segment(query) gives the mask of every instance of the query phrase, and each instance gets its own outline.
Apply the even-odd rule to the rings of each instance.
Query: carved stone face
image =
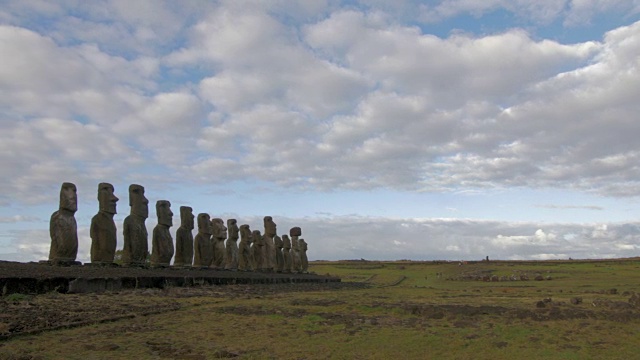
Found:
[[[192,230],[194,229],[194,216],[192,212],[192,208],[187,206],[181,206],[180,208],[181,220],[181,226],[187,229]]]
[[[244,224],[239,227],[239,230],[241,238],[241,239],[245,239],[246,241],[251,242],[251,231],[249,225],[245,224]]]
[[[260,246],[264,245],[264,244],[261,232],[258,230],[254,230],[252,233],[252,240],[255,244]]]
[[[204,234],[211,235],[212,233],[212,226],[209,215],[205,213],[200,213],[197,218],[198,224],[198,230],[199,232]]]
[[[265,236],[272,237],[276,235],[277,233],[276,223],[274,222],[273,221],[271,216],[267,216],[263,218],[265,219],[264,220]]]
[[[70,211],[74,213],[77,211],[77,190],[76,186],[72,183],[66,182],[62,184],[60,194],[60,201],[59,208],[64,209]]]
[[[239,230],[236,219],[228,219],[227,221],[228,237],[231,239],[236,239],[238,238]]]
[[[215,218],[211,220],[212,226],[212,233],[213,237],[220,239],[226,239],[227,237],[227,228],[224,224],[223,220],[219,218]]]
[[[158,224],[170,227],[173,225],[172,220],[173,214],[170,208],[171,205],[169,201],[165,200],[158,200],[156,204],[156,211],[158,218]]]
[[[100,183],[98,186],[98,192],[99,210],[106,213],[111,214],[116,214],[116,204],[119,199],[114,195],[114,188],[112,184],[106,183]]]
[[[148,218],[148,200],[144,194],[144,187],[136,184],[132,184],[129,188],[129,200],[131,208],[131,214],[139,216],[143,218]]]

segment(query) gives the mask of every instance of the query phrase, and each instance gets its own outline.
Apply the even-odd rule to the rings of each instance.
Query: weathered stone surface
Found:
[[[300,273],[302,268],[301,257],[300,251],[299,250],[298,235],[291,235],[291,241],[292,247],[291,251],[292,263],[292,273]],[[291,231],[290,230],[290,234],[295,232]]]
[[[117,230],[113,218],[116,213],[116,208],[118,199],[114,194],[114,188],[112,184],[106,183],[99,183],[98,189],[99,212],[92,218],[90,230],[90,236],[92,240],[91,249],[91,262],[94,264],[112,264],[114,260],[117,243]]]
[[[279,236],[275,235],[274,238],[274,242],[276,259],[275,270],[280,273],[283,272],[284,268],[283,247],[283,241]]]
[[[192,232],[194,228],[194,221],[193,208],[186,206],[180,206],[181,225],[176,232],[176,250],[174,262],[174,266],[179,267],[191,267],[192,265],[194,253],[194,240]]]
[[[263,241],[264,245],[263,254],[263,271],[273,271],[275,267],[276,261],[276,252],[274,242],[274,238],[277,233],[277,227],[271,216],[265,216],[263,220],[264,224],[264,232]]]
[[[251,231],[249,225],[244,224],[239,227],[240,238],[240,242],[238,248],[238,270],[243,271],[249,271],[253,270],[251,258],[251,246],[252,240]]]
[[[251,250],[252,266],[254,271],[263,271],[263,263],[264,255],[263,257],[264,243],[263,236],[259,230],[254,230],[252,233],[252,243]]]
[[[236,271],[238,268],[238,252],[239,250],[237,242],[239,237],[239,230],[236,219],[227,219],[227,226],[228,238],[226,242],[225,269],[227,270]]]
[[[144,187],[133,183],[129,188],[129,201],[131,209],[130,215],[125,218],[123,225],[123,236],[124,240],[123,255],[123,265],[128,266],[145,266],[148,254],[148,234],[145,223],[148,216],[148,200],[144,194]]]
[[[173,224],[172,221],[173,213],[170,208],[171,205],[169,201],[165,200],[158,200],[156,203],[156,211],[158,218],[158,223],[153,231],[152,240],[151,267],[170,267],[170,262],[174,254],[174,250],[173,239],[169,230]]]
[[[292,227],[290,230],[289,234],[291,237],[295,236],[300,237],[298,236],[302,236],[301,228],[299,227]]]
[[[193,267],[202,268],[207,268],[211,265],[213,258],[213,249],[211,241],[212,227],[209,215],[205,213],[200,213],[197,218],[198,226],[198,232],[194,241],[194,260]]]
[[[300,256],[300,272],[305,273],[309,272],[308,271],[308,264],[307,251],[308,247],[306,241],[305,243],[304,239],[299,239],[298,241],[298,245]]]
[[[50,231],[51,243],[49,256],[49,260],[55,264],[70,264],[75,262],[78,249],[77,224],[74,215],[77,210],[77,187],[72,183],[64,182],[61,187],[60,193],[59,210],[53,213],[50,220]]]
[[[286,273],[290,273],[292,268],[291,244],[291,240],[290,240],[288,235],[284,234],[283,236],[282,234],[283,246],[283,272]]]
[[[211,240],[213,244],[213,261],[211,267],[217,269],[224,269],[225,265],[225,251],[226,253],[225,245],[225,241],[227,237],[227,229],[225,225],[223,220],[219,218],[215,218],[211,220],[212,224],[212,235]]]

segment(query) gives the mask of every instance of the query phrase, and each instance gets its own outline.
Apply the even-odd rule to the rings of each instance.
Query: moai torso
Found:
[[[173,239],[169,230],[172,225],[172,218],[173,214],[170,208],[171,205],[169,201],[165,200],[158,200],[156,204],[156,211],[158,218],[158,223],[153,231],[152,240],[151,267],[170,267],[170,262],[174,254],[174,250]]]
[[[135,266],[143,266],[146,262],[148,251],[148,234],[145,223],[146,219],[135,215],[128,215],[123,222],[123,237],[124,241],[123,258],[123,264]]]
[[[299,239],[298,242],[299,251],[301,260],[300,269],[301,272],[306,273],[308,272],[308,268],[307,247],[307,243],[303,240],[305,239]]]
[[[180,207],[181,219],[181,225],[176,232],[176,250],[174,262],[174,266],[179,267],[191,267],[192,265],[194,254],[194,240],[192,232],[194,225],[194,217],[191,207],[183,206]]]
[[[94,264],[101,264],[105,265],[113,263],[117,244],[117,230],[113,218],[116,213],[116,204],[118,199],[114,194],[114,189],[112,185],[108,183],[99,183],[98,188],[99,212],[92,218],[90,230],[90,236],[92,241],[91,246],[91,262]]]
[[[264,243],[263,236],[259,230],[254,230],[252,233],[252,241],[253,241],[251,249],[251,254],[253,267],[254,271],[264,271],[263,265],[264,266],[263,262],[264,256],[263,257]]]
[[[236,271],[238,268],[238,246],[237,242],[239,235],[238,236],[239,229],[237,225],[237,221],[234,219],[228,219],[227,224],[228,238],[226,242],[226,246],[225,267],[226,270]]]
[[[276,235],[274,238],[274,243],[276,259],[276,265],[275,270],[279,273],[283,272],[284,268],[283,247],[283,241],[280,237]]]
[[[263,265],[262,267],[264,271],[274,271],[276,264],[276,251],[274,243],[274,238],[277,234],[276,229],[277,229],[276,224],[273,220],[271,216],[264,216],[264,232],[263,241],[264,245],[263,252]]]
[[[298,239],[301,234],[301,230],[298,226],[290,229],[290,232],[292,248],[291,254],[292,258],[292,273],[301,273],[301,258],[300,254],[299,249]]]
[[[144,195],[144,187],[132,183],[129,188],[129,195],[131,210],[131,214],[125,218],[123,225],[123,237],[124,241],[123,256],[123,264],[129,266],[145,266],[148,253],[148,234],[145,223],[148,213],[148,201]]]
[[[212,225],[208,214],[204,213],[200,213],[198,216],[198,232],[194,240],[194,262],[193,267],[201,268],[205,268],[211,265],[213,258],[213,249],[211,239]]]
[[[291,247],[291,242],[288,235],[286,235],[286,234],[282,236],[283,246],[283,272],[286,273],[290,273],[292,268]]]
[[[78,245],[77,228],[77,224],[74,215],[77,210],[77,199],[76,186],[71,183],[63,183],[61,188],[59,210],[53,213],[50,220],[50,231],[51,243],[49,256],[49,260],[55,264],[69,264],[74,263],[77,256]]]
[[[212,221],[212,225],[213,231],[212,235],[213,251],[213,262],[211,266],[212,267],[219,270],[224,269],[225,263],[225,256],[226,254],[225,243],[224,243],[227,236],[227,229],[224,225],[223,219],[215,218]]]
[[[240,237],[240,241],[238,251],[238,270],[243,271],[249,271],[253,269],[252,266],[250,249],[251,241],[251,231],[248,225],[244,224],[239,227]]]

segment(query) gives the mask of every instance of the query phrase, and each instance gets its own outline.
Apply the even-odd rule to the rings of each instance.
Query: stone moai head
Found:
[[[265,216],[264,219],[264,226],[265,236],[272,237],[273,237],[278,234],[277,233],[277,229],[276,224],[273,220],[271,216]]]
[[[108,183],[100,183],[98,186],[98,191],[99,211],[110,214],[116,214],[116,205],[119,198],[116,197],[114,193],[114,188],[112,184]]]
[[[156,203],[156,212],[158,219],[158,224],[163,225],[169,227],[173,226],[172,220],[173,214],[170,208],[171,204],[169,200],[158,200]]]
[[[77,189],[74,183],[64,182],[61,187],[60,194],[59,210],[66,210],[75,213],[77,210]]]
[[[213,234],[212,233],[212,225],[210,220],[210,216],[206,213],[200,213],[197,218],[198,226],[198,232],[209,235]]]
[[[139,216],[145,219],[148,218],[148,200],[144,194],[144,187],[140,185],[134,184],[129,185],[129,203],[131,207],[131,214]]]
[[[289,235],[293,237],[298,237],[302,235],[301,232],[301,228],[299,227],[294,227],[290,229],[290,231]]]
[[[194,228],[194,216],[192,212],[193,208],[186,206],[181,206],[180,209],[181,223],[181,227],[185,228],[189,230],[193,230]]]
[[[251,241],[251,233],[250,226],[246,224],[244,224],[239,227],[239,231],[241,238],[241,239],[245,239],[246,241],[250,243]]]
[[[211,220],[212,226],[212,233],[213,237],[220,239],[226,239],[227,237],[227,229],[225,225],[223,220],[219,218],[215,218]]]
[[[231,239],[238,239],[239,230],[236,219],[228,219],[227,222],[228,238]]]
[[[282,236],[283,243],[283,247],[286,249],[290,249],[291,247],[291,243],[288,235],[284,234]]]
[[[252,240],[255,244],[260,246],[264,245],[263,238],[261,233],[259,230],[255,230],[253,231],[252,232]]]

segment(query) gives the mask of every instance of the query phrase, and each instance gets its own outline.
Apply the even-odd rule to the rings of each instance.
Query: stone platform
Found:
[[[341,282],[341,278],[311,274],[290,274],[251,272],[220,271],[209,269],[176,269],[172,268],[154,269],[116,267],[105,267],[86,265],[80,265],[64,267],[60,266],[53,266],[46,263],[24,263],[0,261],[0,286],[3,296],[15,293],[28,294],[34,294],[45,293],[54,291],[62,293],[82,293],[112,291],[116,291],[124,289],[180,287],[211,285],[246,284],[314,283]]]

